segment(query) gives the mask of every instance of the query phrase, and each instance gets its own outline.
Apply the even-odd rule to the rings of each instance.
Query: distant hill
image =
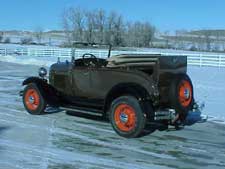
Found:
[[[13,30],[1,31],[0,29],[0,35],[3,37],[1,42],[4,43],[5,39],[10,39],[11,44],[12,43],[16,43],[20,44],[25,42],[28,44],[38,44],[56,46],[61,45],[65,40],[65,35],[64,31],[60,30],[41,31],[40,32],[28,31]]]
[[[205,35],[207,33],[211,35],[209,36],[224,36],[225,38],[225,30],[194,30],[196,31],[192,31],[188,32],[188,34],[193,35]]]

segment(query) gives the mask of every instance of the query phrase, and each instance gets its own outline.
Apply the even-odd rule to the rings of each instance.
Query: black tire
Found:
[[[178,74],[177,76],[176,74],[172,80],[170,87],[169,96],[170,104],[176,111],[180,116],[180,120],[184,120],[186,117],[188,113],[193,107],[194,101],[194,99],[193,94],[194,96],[193,86],[191,81],[187,74]],[[188,91],[186,95],[184,94],[186,96],[186,100],[184,99],[183,103],[180,99],[181,86],[182,86],[184,82],[188,84],[187,91]],[[184,104],[185,101],[185,106]]]
[[[146,113],[145,115],[141,106],[136,98],[132,96],[122,96],[117,98],[112,102],[109,116],[111,124],[113,128],[116,132],[119,135],[126,138],[133,138],[141,136],[146,124]],[[118,124],[118,112],[121,106],[127,107],[127,108],[126,112],[123,108],[123,114],[121,111],[120,116],[120,120]],[[122,122],[121,117],[122,116],[128,112],[128,111],[132,112],[132,116],[127,115],[127,119],[126,116],[124,118],[126,122]],[[127,129],[126,126],[130,121],[131,117],[133,122],[131,126],[127,127]],[[121,125],[124,126],[123,128],[125,128],[126,130],[121,129]],[[128,128],[130,127],[130,129],[128,130]],[[116,119],[117,117],[117,121]]]
[[[151,102],[149,100],[147,101],[142,101],[141,105],[142,105],[143,110],[146,114],[146,123],[144,128],[142,132],[138,137],[142,137],[150,134],[154,132],[158,129],[158,124],[155,123],[154,116],[155,116],[153,107]]]
[[[28,113],[32,114],[33,115],[38,115],[45,114],[45,109],[47,104],[40,91],[36,85],[36,84],[31,83],[33,84],[28,84],[25,88],[23,94],[23,102],[24,106]],[[32,103],[33,102],[35,103]]]

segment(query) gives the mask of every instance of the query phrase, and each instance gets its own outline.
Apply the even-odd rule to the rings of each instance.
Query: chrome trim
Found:
[[[173,121],[176,117],[176,111],[173,109],[167,109],[165,110],[160,110],[155,112],[154,116],[154,120],[157,120],[155,121],[160,120],[169,120]]]

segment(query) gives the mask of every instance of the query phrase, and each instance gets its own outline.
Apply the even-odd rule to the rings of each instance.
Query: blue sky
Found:
[[[225,0],[1,0],[0,19],[0,30],[10,30],[14,29],[29,30],[33,30],[40,26],[44,29],[62,29],[60,17],[64,8],[72,6],[87,9],[95,9],[102,8],[106,11],[116,11],[122,14],[126,20],[134,21],[136,20],[145,21],[149,21],[161,31],[169,30],[172,31],[178,29],[225,29]]]

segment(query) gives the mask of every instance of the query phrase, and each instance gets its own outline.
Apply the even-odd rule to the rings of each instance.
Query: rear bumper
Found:
[[[184,125],[191,125],[201,121],[206,121],[207,119],[207,117],[203,117],[202,115],[202,111],[204,107],[204,104],[201,104],[195,103],[192,110],[188,112],[188,114],[186,118],[182,123]],[[166,109],[164,110],[160,110],[155,112],[154,116],[154,120],[156,121],[167,120],[171,123],[169,124],[174,124],[179,118],[179,113],[178,115],[174,109]]]

